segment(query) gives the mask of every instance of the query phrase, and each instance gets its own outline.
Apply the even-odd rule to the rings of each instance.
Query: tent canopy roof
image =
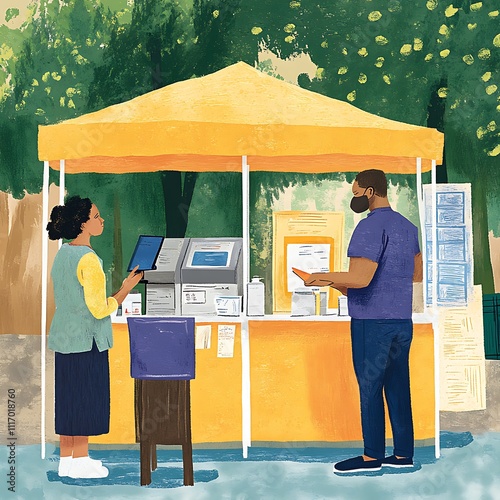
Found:
[[[212,74],[172,84],[129,101],[53,125],[41,126],[39,130],[39,159],[44,160],[65,159],[67,172],[121,172],[165,170],[241,170],[241,155],[247,155],[251,170],[268,170],[316,172],[360,170],[366,168],[381,168],[388,172],[415,172],[415,157],[422,157],[424,172],[430,165],[430,159],[441,163],[444,137],[439,131],[383,118],[363,111],[350,104],[315,93],[266,75],[244,63],[240,62]]]

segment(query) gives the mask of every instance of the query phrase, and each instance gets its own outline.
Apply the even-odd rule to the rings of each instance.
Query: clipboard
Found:
[[[138,271],[148,271],[157,269],[156,262],[163,243],[164,237],[160,236],[156,236],[140,235],[137,242],[127,269],[130,273],[138,264],[139,266]]]

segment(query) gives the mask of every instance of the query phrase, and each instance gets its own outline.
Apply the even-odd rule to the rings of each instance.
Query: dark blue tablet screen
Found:
[[[147,236],[141,235],[138,240],[135,249],[128,267],[128,271],[131,271],[135,266],[139,265],[139,271],[143,271],[155,269],[155,263],[159,253],[164,238],[160,236]]]

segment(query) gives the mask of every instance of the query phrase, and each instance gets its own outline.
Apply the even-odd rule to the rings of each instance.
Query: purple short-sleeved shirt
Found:
[[[399,213],[394,211],[389,207],[374,209],[367,217],[359,222],[354,231],[348,247],[348,257],[363,257],[378,263],[378,267],[370,284],[366,287],[357,289],[349,287],[348,294],[349,315],[353,318],[360,319],[412,319],[412,303],[414,263],[414,257],[420,252],[417,227]]]

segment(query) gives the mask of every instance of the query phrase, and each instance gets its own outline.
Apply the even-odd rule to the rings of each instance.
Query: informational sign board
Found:
[[[273,213],[273,313],[284,314],[290,313],[293,290],[304,286],[303,281],[293,272],[292,267],[311,273],[316,272],[341,271],[341,263],[343,259],[344,219],[344,214],[340,212],[312,211],[285,211]],[[336,290],[329,288],[328,308],[336,308],[339,294]]]

